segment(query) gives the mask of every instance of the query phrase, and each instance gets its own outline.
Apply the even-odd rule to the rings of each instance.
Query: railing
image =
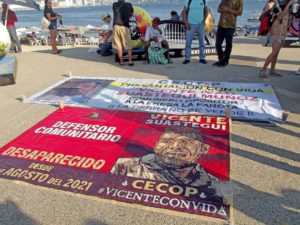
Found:
[[[169,44],[170,49],[171,48],[178,49],[184,49],[185,47],[186,32],[184,24],[182,21],[166,20],[162,20],[160,26],[159,26],[161,29],[165,37]],[[199,43],[197,33],[193,38],[192,44],[192,48],[197,48],[199,47]],[[206,36],[205,35],[206,45],[212,45],[211,40]]]

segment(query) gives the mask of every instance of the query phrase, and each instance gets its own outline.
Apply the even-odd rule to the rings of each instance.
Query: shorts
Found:
[[[50,30],[58,29],[57,28],[57,24],[55,23],[51,23],[48,28]]]
[[[132,49],[132,45],[131,34],[129,28],[124,26],[114,25],[113,28],[113,47],[116,49],[120,50],[124,48],[124,49],[128,50]]]
[[[271,35],[270,43],[273,44],[283,44],[284,40],[281,40],[283,39],[276,37],[272,37]]]

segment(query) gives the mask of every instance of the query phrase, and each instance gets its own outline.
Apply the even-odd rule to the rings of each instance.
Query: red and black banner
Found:
[[[0,149],[0,178],[19,180],[36,185],[95,196],[101,198],[113,200],[192,214],[202,215],[222,219],[229,219],[230,211],[230,206],[224,203],[222,196],[217,187],[228,182],[230,174],[230,149],[229,122],[227,118],[201,115],[178,115],[79,108],[67,108],[59,109],[46,118]]]

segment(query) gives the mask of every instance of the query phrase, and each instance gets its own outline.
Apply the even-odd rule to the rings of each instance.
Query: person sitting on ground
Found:
[[[275,7],[277,11],[279,11],[272,25],[270,33],[272,46],[272,51],[267,58],[264,64],[259,73],[259,77],[262,78],[266,78],[267,76],[266,71],[267,67],[271,64],[271,68],[269,72],[269,75],[278,76],[282,76],[275,69],[277,61],[278,56],[283,43],[287,35],[288,25],[290,13],[290,8],[294,2],[294,0],[285,1],[283,0],[275,0],[277,1],[276,5],[279,7]]]
[[[164,54],[169,63],[172,63],[169,53],[169,46],[167,41],[166,41],[164,36],[160,28],[159,29],[160,19],[157,17],[155,17],[152,22],[152,26],[148,26],[146,30],[144,45],[145,52],[146,58],[146,63],[149,63],[149,59],[148,50],[150,46],[152,46],[156,48],[162,48],[166,49],[165,53]]]
[[[37,36],[35,32],[33,32],[29,35],[29,39],[30,45],[34,45],[38,44],[38,40]]]
[[[112,19],[110,14],[108,13],[103,13],[101,16],[102,21],[107,25],[108,25],[108,29],[104,31],[100,31],[101,42],[99,45],[99,50],[96,52],[98,53],[102,55],[100,56],[108,56],[112,55],[112,35],[113,19]]]
[[[170,20],[179,21],[180,21],[180,17],[176,11],[174,10],[171,11],[171,16]]]

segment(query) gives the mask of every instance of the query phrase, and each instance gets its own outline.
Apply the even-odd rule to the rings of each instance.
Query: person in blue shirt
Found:
[[[200,50],[199,58],[199,62],[206,65],[207,61],[205,59],[205,23],[204,25],[205,17],[205,8],[206,4],[205,0],[184,0],[183,19],[184,24],[186,29],[186,36],[185,55],[185,59],[182,64],[186,64],[190,63],[191,53],[191,46],[193,38],[196,32],[197,32],[198,37],[199,41],[199,52]]]

